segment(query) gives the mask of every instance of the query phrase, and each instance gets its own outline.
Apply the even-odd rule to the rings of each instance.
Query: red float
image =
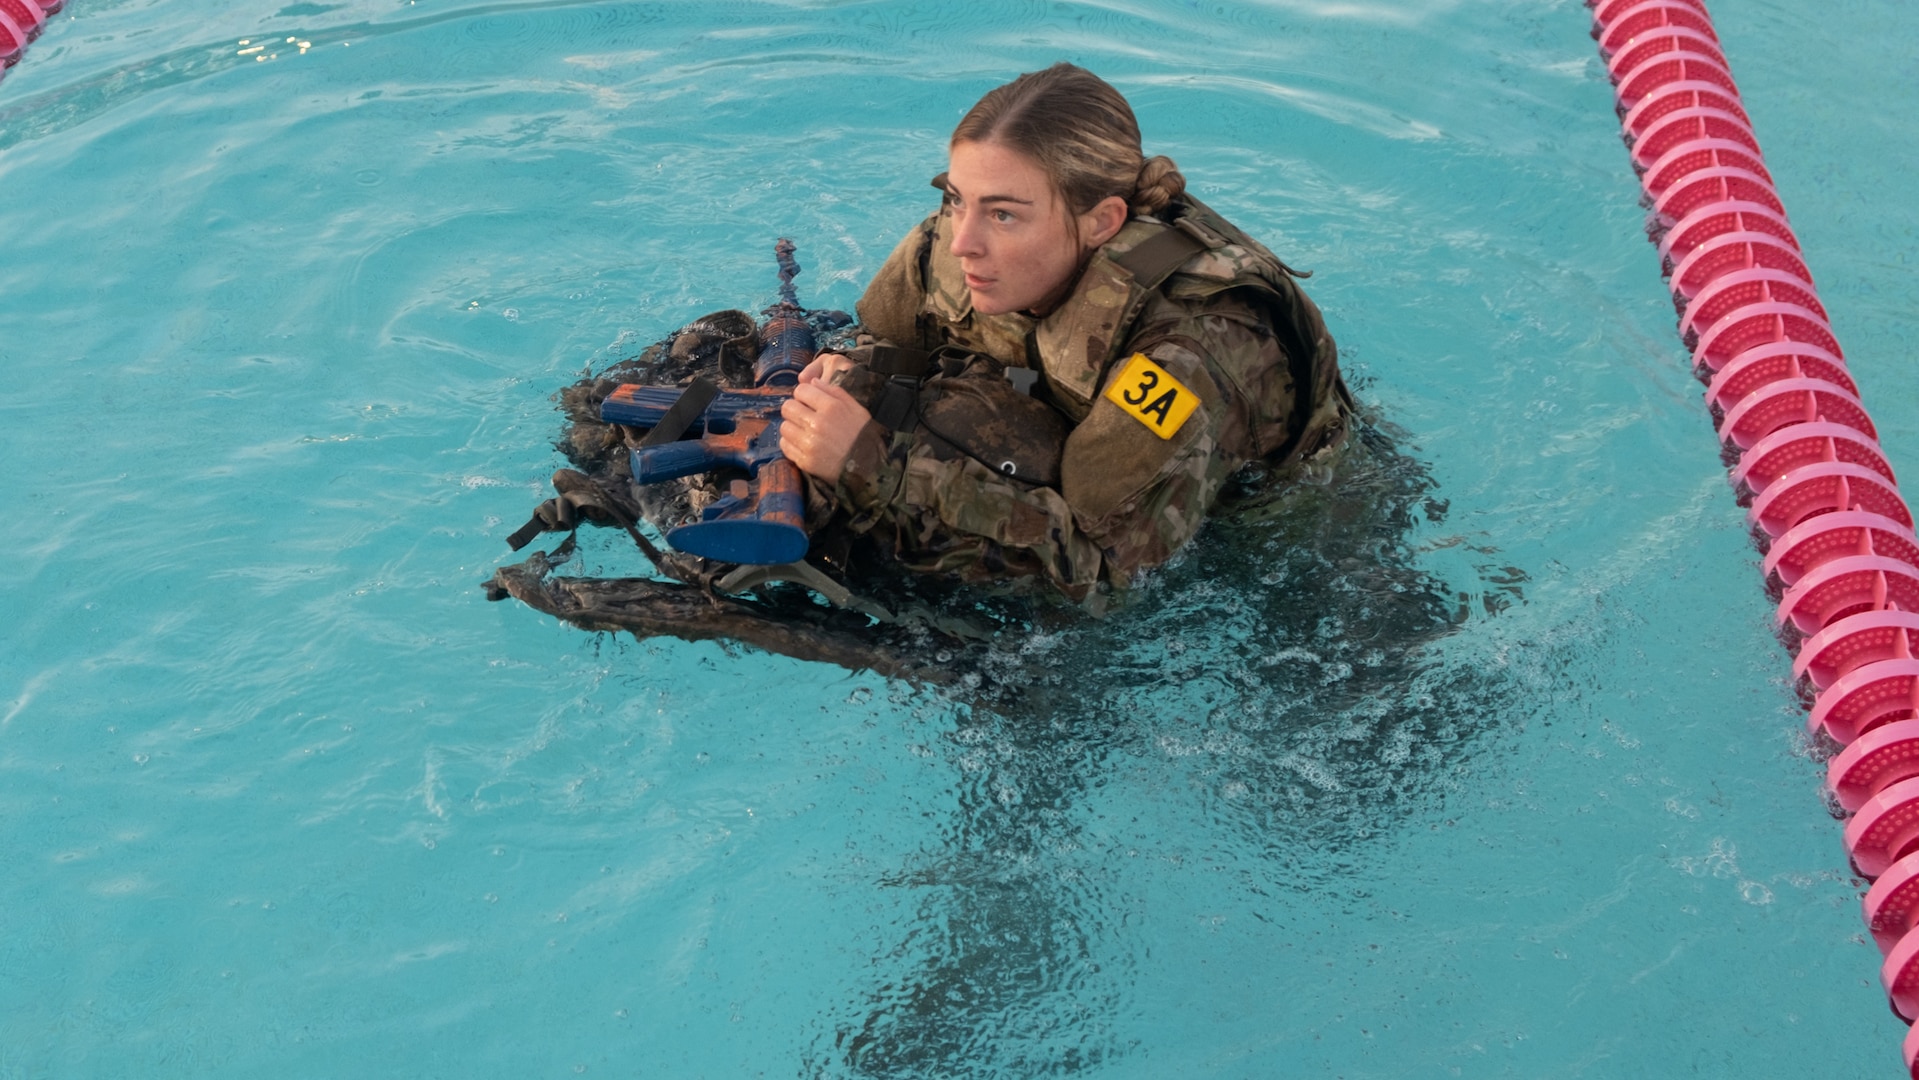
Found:
[[[1624,11],[1597,35],[1602,55],[1611,55],[1630,44],[1639,35],[1649,35],[1667,27],[1682,27],[1701,33],[1716,43],[1718,39],[1709,19],[1699,8],[1676,0],[1643,0]]]
[[[1699,107],[1716,109],[1733,115],[1750,126],[1750,121],[1736,95],[1717,84],[1705,81],[1683,81],[1666,84],[1634,105],[1622,119],[1622,129],[1627,139],[1635,141],[1657,120],[1678,110]]]
[[[1839,386],[1819,379],[1801,378],[1783,380],[1765,385],[1744,396],[1723,418],[1719,432],[1723,442],[1742,451],[1753,447],[1766,437],[1791,424],[1824,421],[1843,424],[1876,441],[1877,432],[1859,399]]]
[[[1685,144],[1706,139],[1724,139],[1748,147],[1756,157],[1759,153],[1757,140],[1744,118],[1726,110],[1708,107],[1696,107],[1672,112],[1655,121],[1636,138],[1631,147],[1632,158],[1636,168],[1646,170],[1662,156]]]
[[[1857,388],[1843,362],[1824,349],[1799,342],[1788,341],[1764,344],[1741,351],[1712,377],[1705,397],[1722,415],[1752,393],[1774,383],[1793,379],[1810,378],[1830,383],[1857,397]]]
[[[1689,301],[1682,316],[1679,328],[1682,340],[1690,350],[1696,345],[1698,334],[1735,309],[1747,304],[1771,301],[1798,305],[1812,311],[1829,322],[1826,310],[1809,284],[1795,275],[1762,267],[1726,273],[1716,278]]]
[[[1775,578],[1784,586],[1790,587],[1813,569],[1839,558],[1861,554],[1875,554],[1895,558],[1919,568],[1919,539],[1910,527],[1894,518],[1866,511],[1849,510],[1817,515],[1801,522],[1773,541],[1761,568],[1769,581]]]
[[[1768,178],[1745,169],[1729,168],[1714,168],[1697,171],[1676,182],[1654,201],[1653,211],[1657,230],[1662,233],[1693,212],[1715,203],[1751,202],[1774,210],[1784,218],[1784,208]]]

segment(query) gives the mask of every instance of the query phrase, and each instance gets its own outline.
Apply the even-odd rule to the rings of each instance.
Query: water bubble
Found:
[[[503,316],[510,321],[518,321],[520,317],[519,309],[510,307],[502,312]]]

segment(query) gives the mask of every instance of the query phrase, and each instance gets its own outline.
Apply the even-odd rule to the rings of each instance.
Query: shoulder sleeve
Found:
[[[1269,333],[1229,314],[1197,315],[1138,335],[1131,351],[1107,372],[1092,410],[1068,439],[1062,466],[1062,492],[1081,529],[1100,546],[1112,577],[1122,578],[1165,561],[1197,533],[1226,479],[1245,462],[1247,407],[1238,375],[1243,370],[1285,368]]]
[[[938,213],[929,216],[905,235],[876,274],[856,305],[856,312],[862,326],[876,338],[898,344],[918,344],[918,320],[926,289],[924,278],[925,259],[937,223]]]

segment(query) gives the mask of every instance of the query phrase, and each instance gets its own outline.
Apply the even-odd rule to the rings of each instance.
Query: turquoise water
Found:
[[[1745,529],[1676,337],[1583,9],[1574,3],[532,3],[77,0],[0,85],[0,547],[0,1076],[1438,1076],[1897,1075],[1901,1026],[1886,1009],[1848,870]],[[586,634],[479,591],[556,466],[554,391],[707,310],[772,301],[771,239],[798,241],[808,303],[847,307],[901,232],[926,211],[945,133],[979,92],[1063,56],[1095,67],[1135,101],[1152,151],[1174,155],[1205,199],[1305,267],[1366,399],[1403,431],[1379,515],[1279,521],[1270,536],[1211,536],[1114,629],[1036,635],[1012,648],[1059,682],[1015,709],[741,650]],[[1786,203],[1895,466],[1919,461],[1904,333],[1914,309],[1911,86],[1919,12],[1889,0],[1825,7],[1725,0],[1713,9]],[[636,573],[631,552],[591,537],[587,567]]]

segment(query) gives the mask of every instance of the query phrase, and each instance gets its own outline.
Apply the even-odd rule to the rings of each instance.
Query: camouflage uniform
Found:
[[[1091,258],[1067,300],[1045,317],[976,314],[957,258],[950,253],[951,216],[944,207],[906,235],[857,304],[862,325],[879,340],[921,349],[955,346],[1041,373],[1034,395],[1060,413],[1057,484],[1027,484],[989,468],[997,453],[939,453],[925,429],[890,432],[874,422],[862,431],[835,493],[852,531],[872,534],[904,566],[974,580],[1043,577],[1068,596],[1102,608],[1104,594],[1170,557],[1197,532],[1226,479],[1250,459],[1289,462],[1330,444],[1342,433],[1351,401],[1339,379],[1335,346],[1314,304],[1294,285],[1294,273],[1263,247],[1189,196],[1164,219],[1137,216]],[[1152,425],[1169,420],[1162,401],[1159,414],[1128,412],[1107,391],[1143,402],[1154,382],[1198,397],[1197,408],[1162,437]],[[973,425],[984,439],[1054,438],[1040,425],[1014,421],[1023,431],[992,431],[993,424]],[[1130,358],[1141,352],[1159,371],[1142,377]],[[996,365],[974,366],[959,378],[1000,375]],[[846,384],[871,405],[857,370]],[[1141,384],[1115,387],[1129,371]]]

